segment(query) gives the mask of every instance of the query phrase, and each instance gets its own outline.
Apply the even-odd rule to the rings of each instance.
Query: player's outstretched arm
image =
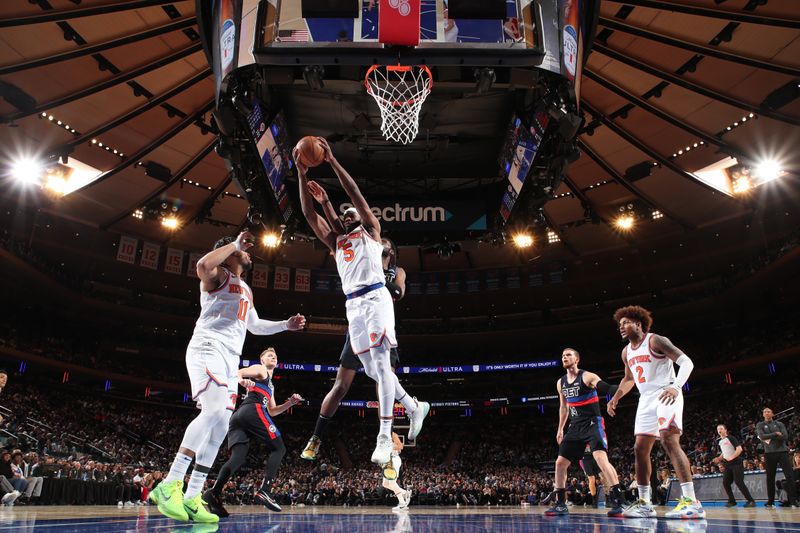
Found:
[[[201,290],[206,291],[210,291],[217,288],[224,278],[224,272],[218,268],[229,256],[238,251],[245,251],[253,246],[254,242],[254,237],[248,230],[239,234],[235,241],[226,245],[211,251],[204,256],[197,262],[196,269],[197,274],[201,282]]]
[[[280,405],[277,405],[273,397],[270,398],[267,409],[270,416],[276,416],[281,414],[295,405],[300,403],[304,400],[300,395],[295,393],[285,402]]]
[[[293,155],[298,172],[299,194],[302,212],[312,230],[320,241],[322,241],[330,250],[335,252],[336,240],[336,235],[328,224],[315,210],[312,197],[308,187],[307,173],[307,169],[300,161],[298,155],[298,150],[295,148]]]
[[[364,225],[369,228],[374,239],[379,240],[381,229],[379,221],[372,212],[355,181],[338,161],[333,154],[328,142],[324,138],[319,138],[321,144],[325,152],[325,160],[328,161],[336,174],[343,188],[358,212]]]
[[[320,184],[312,180],[308,182],[307,188],[314,200],[322,206],[325,219],[334,233],[343,234],[345,230],[341,220],[336,213],[331,201],[329,199],[327,192]]]
[[[397,301],[401,300],[404,296],[406,291],[406,271],[401,267],[397,267],[397,271],[394,283],[399,291],[399,295],[393,294],[394,299]]]
[[[243,380],[250,380],[254,379],[258,380],[262,380],[267,378],[269,374],[265,366],[261,364],[256,364],[248,367],[239,369],[238,371],[238,375],[240,382]]]
[[[598,392],[604,395],[607,394],[614,395],[618,389],[618,386],[610,384],[604,381],[596,374],[589,372],[583,372],[583,381],[585,385],[591,388],[596,388]]]
[[[273,321],[260,319],[255,308],[251,308],[247,314],[247,330],[256,335],[271,335],[285,331],[297,331],[302,330],[305,326],[306,320],[303,315],[297,314],[284,321]]]

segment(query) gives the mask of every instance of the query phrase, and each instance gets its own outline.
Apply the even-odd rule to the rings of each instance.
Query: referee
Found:
[[[765,407],[763,411],[764,420],[759,422],[756,428],[758,437],[764,444],[767,482],[768,500],[765,507],[774,509],[774,499],[776,487],[775,480],[778,463],[782,468],[786,481],[785,485],[789,504],[793,506],[797,505],[792,465],[787,444],[789,440],[788,432],[783,422],[773,420],[774,414],[771,408]]]
[[[718,443],[721,452],[720,456],[716,457],[711,461],[714,463],[720,463],[724,465],[725,469],[723,476],[723,485],[728,497],[728,501],[725,507],[735,507],[737,504],[732,489],[732,483],[735,483],[746,500],[744,507],[755,507],[756,504],[744,482],[743,469],[742,447],[736,438],[728,434],[727,427],[723,424],[719,424],[716,429],[720,439]]]

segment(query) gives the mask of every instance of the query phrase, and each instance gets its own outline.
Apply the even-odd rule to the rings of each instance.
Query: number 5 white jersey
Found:
[[[360,225],[348,234],[339,235],[337,238],[335,258],[338,272],[341,279],[343,292],[349,294],[372,285],[385,283],[385,279],[382,262],[383,247],[381,243],[372,238],[364,226]]]
[[[639,391],[642,396],[648,395],[660,390],[674,383],[676,376],[673,361],[664,355],[659,355],[649,348],[653,333],[647,333],[639,346],[634,348],[633,344],[629,343],[627,347],[627,364],[633,375],[634,381]]]
[[[210,291],[201,291],[200,301],[201,305],[201,312],[196,324],[190,344],[205,341],[214,341],[221,344],[233,354],[237,355],[241,354],[247,331],[247,314],[253,307],[253,298],[251,290],[243,279],[224,268],[226,277],[219,287]]]

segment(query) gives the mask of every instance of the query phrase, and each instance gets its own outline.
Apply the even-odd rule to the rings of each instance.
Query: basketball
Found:
[[[321,164],[324,160],[325,155],[324,150],[320,143],[318,141],[318,137],[312,136],[305,136],[297,143],[296,147],[299,152],[300,163],[307,167],[315,167]]]

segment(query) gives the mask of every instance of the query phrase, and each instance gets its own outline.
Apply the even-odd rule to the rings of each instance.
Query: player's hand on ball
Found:
[[[308,189],[314,200],[321,204],[325,203],[328,199],[327,192],[316,182],[312,180],[307,183]]]
[[[236,240],[236,244],[239,251],[245,251],[253,246],[255,241],[254,237],[252,233],[248,231],[243,231],[245,232],[240,233]]]
[[[680,391],[675,387],[666,387],[659,396],[659,400],[666,405],[670,405],[674,404],[677,398]]]
[[[300,174],[305,175],[308,170],[306,166],[302,164],[300,156],[300,150],[296,147],[292,151],[292,156],[296,166]]]
[[[243,378],[239,380],[239,385],[247,389],[251,388],[255,386],[255,383],[251,379]]]
[[[559,429],[557,432],[556,437],[557,443],[560,444],[562,442],[564,435],[563,429]]]
[[[295,331],[302,330],[306,324],[306,320],[304,316],[299,314],[297,314],[287,319],[287,329],[290,331]]]
[[[610,416],[615,416],[615,410],[617,406],[618,402],[618,400],[614,398],[613,398],[608,402],[607,407],[607,411]]]
[[[329,144],[325,139],[321,137],[317,137],[318,142],[323,149],[325,156],[324,160],[330,163],[335,160],[332,150]]]

